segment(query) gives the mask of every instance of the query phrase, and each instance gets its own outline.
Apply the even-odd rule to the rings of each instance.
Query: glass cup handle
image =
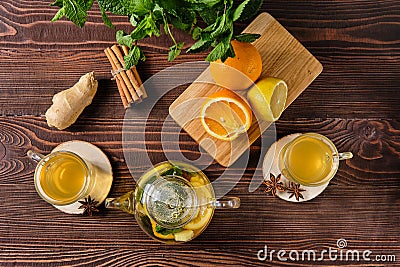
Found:
[[[236,197],[225,197],[220,200],[216,200],[210,203],[210,206],[217,209],[235,209],[240,207],[240,198]]]
[[[45,157],[45,156],[40,153],[32,151],[33,150],[30,150],[27,152],[27,156],[33,160],[37,162],[38,162]]]
[[[339,160],[343,160],[350,159],[354,156],[353,155],[351,152],[342,152],[344,153],[339,153],[338,156],[339,156]]]

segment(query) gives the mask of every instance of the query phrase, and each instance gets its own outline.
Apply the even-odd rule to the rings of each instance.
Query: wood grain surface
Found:
[[[355,158],[341,163],[338,173],[326,190],[316,199],[303,204],[289,203],[266,195],[263,185],[251,194],[248,190],[250,181],[261,177],[257,162],[263,157],[268,131],[250,147],[250,163],[239,182],[228,195],[241,197],[242,207],[236,211],[218,211],[206,231],[190,243],[177,246],[162,245],[150,239],[142,232],[132,216],[118,211],[101,209],[100,213],[92,217],[74,216],[61,213],[40,199],[35,190],[33,182],[35,164],[25,156],[29,148],[46,154],[61,142],[77,139],[91,142],[101,148],[110,159],[115,175],[110,196],[118,196],[134,187],[134,179],[150,166],[138,166],[130,173],[125,162],[122,141],[124,111],[114,82],[110,80],[110,66],[103,52],[104,48],[114,43],[115,30],[103,26],[98,7],[91,11],[87,25],[80,30],[67,21],[49,22],[57,10],[47,1],[3,0],[0,5],[0,196],[2,208],[0,215],[0,266],[277,266],[314,266],[318,263],[307,261],[259,261],[256,254],[267,245],[269,250],[297,250],[337,248],[336,243],[339,238],[347,239],[347,249],[372,250],[371,259],[376,255],[396,255],[396,262],[358,261],[321,261],[319,265],[372,266],[400,266],[400,195],[400,2],[396,0],[324,0],[264,1],[261,11],[270,13],[324,65],[324,71],[306,91],[290,105],[276,125],[278,138],[296,132],[318,132],[331,138],[339,150],[348,150],[354,152]],[[187,158],[196,159],[202,155],[196,142],[168,116],[168,107],[187,87],[182,85],[161,98],[148,117],[138,111],[137,116],[126,123],[128,133],[134,136],[146,131],[146,153],[154,163],[164,160],[166,156],[160,141],[162,131],[180,137],[170,145],[178,145]],[[83,74],[91,70],[95,71],[100,80],[99,90],[93,102],[73,126],[62,132],[48,128],[43,114],[50,105],[53,94],[69,87]],[[140,42],[149,60],[137,68],[144,80],[167,67],[180,63],[202,60],[206,54],[192,55],[184,54],[172,63],[166,62],[170,39],[165,37]],[[217,179],[226,169],[214,162],[204,170],[211,180]],[[114,16],[116,28],[130,30],[126,18]],[[233,168],[227,174],[233,181],[240,170]],[[235,30],[240,33],[250,21],[238,23]],[[179,39],[188,41],[187,48],[191,43],[183,33],[176,33]]]

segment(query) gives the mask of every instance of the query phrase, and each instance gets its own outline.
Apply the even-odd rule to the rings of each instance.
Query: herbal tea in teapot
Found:
[[[198,236],[207,226],[211,220],[216,207],[221,208],[235,208],[239,207],[240,200],[237,198],[231,198],[227,201],[219,201],[215,200],[214,191],[209,180],[205,174],[193,166],[182,162],[163,162],[156,165],[142,176],[138,182],[135,190],[130,192],[119,198],[106,200],[106,207],[116,207],[135,215],[136,219],[143,230],[153,238],[165,243],[173,243],[186,242]]]

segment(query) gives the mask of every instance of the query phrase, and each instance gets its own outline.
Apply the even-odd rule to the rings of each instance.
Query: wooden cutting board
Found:
[[[269,13],[262,13],[242,32],[249,33],[257,33],[262,36],[253,43],[260,53],[263,61],[263,69],[261,77],[275,77],[283,79],[288,84],[288,95],[286,104],[286,108],[301,94],[322,71],[323,67],[319,61],[276,20]],[[223,141],[215,139],[205,132],[199,119],[200,109],[206,97],[215,92],[221,90],[221,87],[214,85],[208,68],[170,105],[169,112],[172,118],[206,151],[220,164],[226,167],[234,163],[249,147],[270,125],[270,123],[253,121],[252,125],[247,133],[232,141]],[[244,96],[246,91],[236,91]]]

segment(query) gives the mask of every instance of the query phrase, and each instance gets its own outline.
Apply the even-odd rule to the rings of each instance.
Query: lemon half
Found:
[[[259,81],[249,90],[247,94],[247,98],[252,106],[253,110],[256,114],[258,119],[274,122],[279,118],[285,108],[288,91],[287,84],[282,80],[277,78],[267,77],[269,78],[264,78]]]

